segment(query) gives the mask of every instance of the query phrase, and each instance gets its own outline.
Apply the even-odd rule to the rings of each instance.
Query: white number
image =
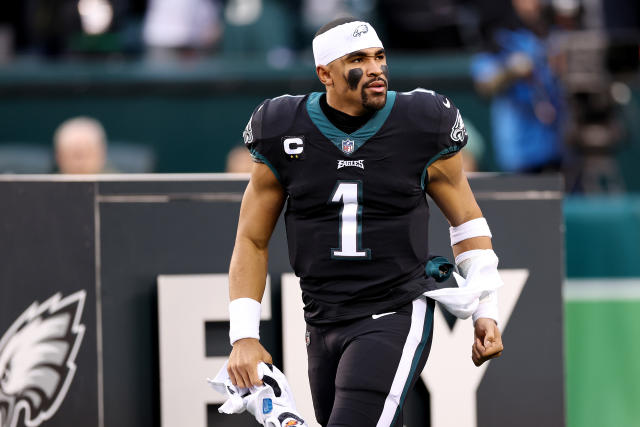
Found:
[[[343,206],[340,215],[340,226],[339,230],[340,242],[340,248],[331,248],[331,254],[332,258],[345,259],[370,259],[370,249],[361,249],[361,244],[362,226],[361,221],[362,217],[361,194],[362,190],[360,181],[339,181],[330,199],[330,203],[338,203],[342,202]]]

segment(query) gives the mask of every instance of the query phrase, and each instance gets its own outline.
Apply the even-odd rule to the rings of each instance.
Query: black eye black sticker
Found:
[[[358,85],[364,74],[362,69],[360,68],[354,68],[356,69],[352,69],[348,72],[347,81],[348,85],[351,90],[356,90],[358,87]]]

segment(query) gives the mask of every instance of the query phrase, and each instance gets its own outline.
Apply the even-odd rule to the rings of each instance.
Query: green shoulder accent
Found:
[[[282,182],[279,174],[274,166],[262,155],[252,148],[250,151],[251,155],[256,159],[257,159],[267,165],[280,183],[282,186]]]
[[[457,152],[462,148],[458,145],[454,145],[441,151],[430,159],[427,164],[424,168],[421,177],[421,187],[424,192],[425,190],[426,186],[425,179],[426,181],[427,171],[428,167],[436,161],[443,156]]]
[[[359,129],[351,134],[347,134],[336,128],[327,118],[320,107],[319,100],[323,93],[317,92],[311,93],[306,104],[308,114],[314,124],[326,138],[330,140],[338,149],[342,151],[342,141],[347,139],[354,140],[354,150],[351,154],[359,149],[363,144],[377,133],[386,121],[395,103],[397,93],[394,91],[388,91],[385,106],[374,114],[370,120]]]

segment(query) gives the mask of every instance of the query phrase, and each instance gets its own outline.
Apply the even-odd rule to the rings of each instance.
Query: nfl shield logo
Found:
[[[354,141],[349,139],[345,139],[347,140],[342,140],[342,150],[345,154],[349,154],[353,153],[354,149]]]

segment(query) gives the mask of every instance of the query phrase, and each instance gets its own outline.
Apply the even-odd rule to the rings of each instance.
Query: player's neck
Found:
[[[337,128],[347,134],[351,134],[363,126],[372,116],[375,112],[369,110],[366,114],[358,116],[352,116],[336,109],[328,105],[326,98],[326,96],[321,96],[319,102],[321,108],[327,119]]]
[[[326,96],[327,104],[332,108],[348,115],[353,116],[362,116],[367,114],[370,112],[360,103],[355,105],[344,100],[340,98],[330,91],[327,91]]]

